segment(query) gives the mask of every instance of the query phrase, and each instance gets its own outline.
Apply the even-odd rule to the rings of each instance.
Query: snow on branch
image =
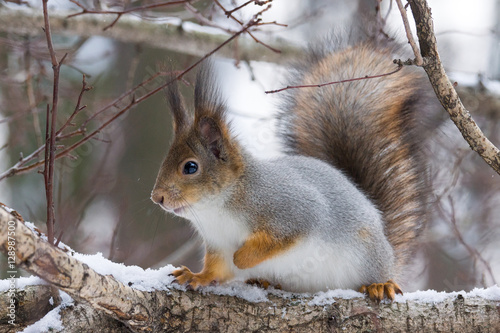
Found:
[[[29,228],[8,208],[0,205],[0,250],[7,255],[9,251],[9,231],[14,232],[15,244],[15,265],[41,277],[47,282],[70,295],[77,303],[60,311],[61,322],[76,328],[78,321],[87,322],[87,329],[119,326],[116,321],[126,324],[126,329],[133,332],[150,331],[208,332],[215,329],[221,331],[294,331],[307,332],[330,331],[354,332],[363,331],[427,331],[431,330],[450,331],[458,329],[462,331],[496,331],[500,329],[500,288],[479,289],[472,292],[439,293],[432,291],[412,293],[397,297],[394,303],[374,304],[355,291],[331,291],[315,294],[294,294],[281,291],[267,291],[241,283],[205,288],[200,291],[187,291],[178,286],[171,285],[168,275],[165,290],[142,290],[133,287],[134,283],[123,283],[112,275],[101,275],[94,270],[90,261],[86,264],[75,258],[76,254],[51,245]],[[2,292],[0,283],[0,303],[5,304],[9,292]],[[4,329],[9,324],[1,322],[0,329]],[[253,293],[259,297],[248,298]],[[109,266],[117,265],[108,261]]]

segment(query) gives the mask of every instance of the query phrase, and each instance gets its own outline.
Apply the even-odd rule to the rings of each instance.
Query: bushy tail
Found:
[[[427,106],[428,82],[416,68],[405,67],[394,74],[377,78],[359,80],[317,88],[302,88],[288,91],[286,106],[279,114],[280,131],[291,153],[310,156],[326,161],[345,172],[372,200],[384,215],[386,234],[395,251],[396,267],[402,268],[413,252],[415,241],[422,230],[426,219],[426,167],[421,152],[423,138],[418,128],[418,111]],[[303,66],[293,75],[290,84],[297,85],[314,84],[377,75],[394,71],[397,67],[392,60],[397,57],[398,46],[373,40],[357,41],[353,46],[342,40],[334,42],[339,48],[313,51]]]

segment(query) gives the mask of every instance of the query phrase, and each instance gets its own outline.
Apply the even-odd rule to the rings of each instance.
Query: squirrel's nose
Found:
[[[151,196],[151,200],[157,204],[161,204],[160,205],[164,203],[164,196],[160,193],[158,191],[154,191]]]

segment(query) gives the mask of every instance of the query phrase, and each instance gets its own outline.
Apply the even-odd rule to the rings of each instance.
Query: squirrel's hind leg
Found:
[[[374,283],[367,286],[363,285],[359,290],[361,293],[365,293],[372,300],[378,303],[385,297],[393,301],[395,297],[395,294],[404,294],[399,286],[399,285],[392,280],[390,280],[385,283]]]

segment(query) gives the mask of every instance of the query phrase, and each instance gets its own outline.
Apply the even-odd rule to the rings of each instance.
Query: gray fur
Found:
[[[340,171],[317,159],[303,156],[288,156],[277,159],[261,161],[246,155],[247,168],[240,189],[245,189],[243,204],[233,205],[230,198],[227,203],[229,208],[234,210],[235,215],[243,216],[252,229],[262,228],[254,222],[259,220],[259,216],[264,216],[268,223],[263,227],[270,228],[271,233],[281,238],[298,236],[304,239],[319,239],[333,246],[352,250],[352,254],[357,256],[361,263],[363,276],[359,278],[366,284],[385,281],[393,277],[394,254],[391,246],[385,237],[382,216],[370,200]],[[370,235],[368,239],[362,240],[359,233],[363,229]]]

